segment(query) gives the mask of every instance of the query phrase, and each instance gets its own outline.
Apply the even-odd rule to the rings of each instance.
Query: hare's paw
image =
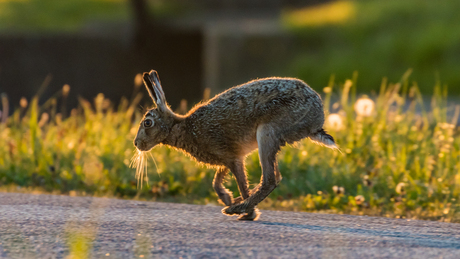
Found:
[[[240,204],[229,206],[224,208],[222,211],[223,214],[228,215],[242,214],[246,212],[247,208],[247,204],[243,203],[240,203]]]
[[[228,207],[224,207],[221,211],[224,215],[231,216],[232,216],[238,213],[236,213],[230,210],[230,207],[232,206],[226,206]]]
[[[260,212],[256,207],[253,211],[243,215],[242,214],[239,218],[238,216],[238,220],[242,220],[255,221],[259,219],[261,213]]]

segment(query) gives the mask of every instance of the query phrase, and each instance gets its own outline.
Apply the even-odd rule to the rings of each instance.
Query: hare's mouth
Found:
[[[136,141],[136,144],[135,145],[138,151],[144,152],[145,151],[150,151],[153,147],[153,145],[149,145],[149,144],[143,141]]]

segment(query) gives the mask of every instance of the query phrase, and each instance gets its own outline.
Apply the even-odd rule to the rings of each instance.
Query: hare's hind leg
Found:
[[[234,175],[238,184],[238,186],[241,196],[233,200],[233,204],[236,204],[241,202],[246,199],[250,197],[249,185],[247,179],[247,175],[245,169],[244,161],[242,158],[241,160],[237,160],[230,165],[230,170]],[[254,208],[238,218],[240,220],[256,220],[259,216],[260,215],[259,211],[255,208]]]
[[[277,185],[281,182],[282,178],[281,174],[279,170],[277,161],[275,161],[275,167],[274,165],[275,172],[275,176],[277,184]],[[258,185],[251,190],[249,190],[249,195],[251,195],[259,190],[261,186],[261,183],[258,184]],[[239,197],[233,199],[233,204],[237,204],[243,201],[245,199],[241,196],[237,196]]]
[[[262,174],[260,188],[255,188],[256,190],[252,193],[250,197],[239,204],[237,204],[224,208],[223,213],[228,215],[250,213],[254,210],[255,206],[268,196],[276,187],[278,183],[281,179],[281,175],[279,173],[275,173],[275,166],[277,166],[276,160],[276,156],[280,148],[280,143],[274,128],[269,125],[260,125],[257,130],[257,139],[259,150],[259,157],[262,168]]]
[[[232,193],[227,189],[223,186],[223,181],[225,177],[228,173],[229,169],[225,167],[221,167],[217,169],[213,182],[213,187],[221,202],[225,204],[227,206],[229,206],[233,204],[233,200]]]

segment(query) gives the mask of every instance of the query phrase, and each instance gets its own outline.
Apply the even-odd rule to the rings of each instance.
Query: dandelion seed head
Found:
[[[28,102],[26,98],[24,97],[23,96],[20,100],[20,104],[21,108],[26,108],[28,104]]]
[[[370,180],[368,175],[365,175],[363,178],[363,184],[366,186],[372,186],[372,181]]]
[[[326,119],[326,127],[331,130],[338,131],[342,130],[346,127],[345,126],[342,118],[343,117],[336,113],[332,113],[334,114],[329,114]]]
[[[367,117],[371,115],[374,109],[374,101],[373,101],[369,98],[365,96],[359,99],[358,99],[354,106],[355,112],[359,115],[357,116]]]
[[[401,194],[405,194],[405,188],[406,184],[404,182],[400,182],[400,184],[399,182],[395,189],[396,193]]]
[[[364,200],[365,202],[365,197],[362,195],[358,195],[355,197],[355,201],[357,205],[359,205],[363,204]]]
[[[332,88],[330,87],[325,87],[324,89],[323,87],[323,92],[326,93],[330,93],[332,90]]]
[[[335,185],[335,186],[332,187],[333,192],[337,195],[344,194],[345,190],[344,187],[340,187]]]
[[[70,90],[70,86],[67,84],[65,84],[62,89],[62,92],[63,96],[68,96]]]

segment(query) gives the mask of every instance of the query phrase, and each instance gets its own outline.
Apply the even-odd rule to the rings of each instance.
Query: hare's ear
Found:
[[[155,70],[151,70],[150,73],[145,72],[143,75],[143,80],[146,87],[153,101],[157,106],[160,110],[166,110],[167,108],[165,97],[161,85],[158,75],[158,74]]]

